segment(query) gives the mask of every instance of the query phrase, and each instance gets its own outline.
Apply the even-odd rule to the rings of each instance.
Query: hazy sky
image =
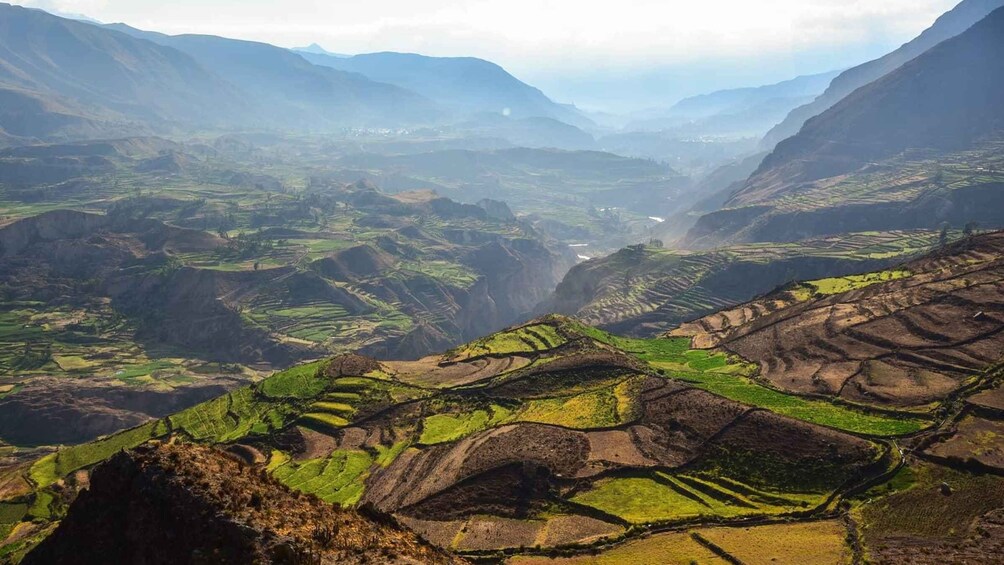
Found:
[[[356,53],[389,50],[438,55],[467,55],[489,58],[562,100],[597,104],[610,93],[587,92],[613,81],[638,81],[638,89],[661,76],[676,83],[676,91],[661,96],[681,95],[714,87],[743,85],[746,79],[782,80],[791,76],[851,66],[878,55],[914,37],[959,0],[607,0],[151,0],[14,0],[15,3],[86,15],[108,23],[124,22],[137,27],[169,33],[205,33],[265,41],[287,47],[318,43],[332,52]],[[713,69],[731,69],[720,77],[707,75]]]

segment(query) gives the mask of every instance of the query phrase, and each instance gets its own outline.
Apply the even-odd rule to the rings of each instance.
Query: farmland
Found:
[[[998,416],[993,407],[999,373],[992,365],[970,379],[959,397],[921,408],[870,403],[783,389],[763,376],[771,365],[754,364],[728,347],[693,348],[711,342],[686,325],[672,335],[654,338],[623,337],[555,314],[530,321],[437,355],[406,362],[382,362],[360,355],[339,355],[293,368],[134,430],[81,446],[66,448],[35,461],[28,472],[36,486],[30,508],[52,521],[64,512],[54,495],[60,479],[75,489],[76,474],[117,450],[154,438],[221,445],[296,490],[337,505],[362,507],[389,514],[438,545],[468,556],[533,563],[544,554],[582,563],[657,558],[662,562],[727,559],[770,564],[811,550],[820,563],[843,563],[901,553],[914,544],[957,548],[978,529],[995,527],[991,511],[1004,505],[996,475],[941,466],[942,460],[959,467],[995,464]],[[878,296],[928,282],[932,272],[964,273],[963,278],[995,281],[982,271],[996,263],[971,244],[960,262],[939,256],[936,268],[913,263],[900,270],[910,276],[879,273],[821,286],[807,299],[792,298],[792,285],[779,289],[771,309],[744,304],[742,316],[729,311],[699,327],[701,332],[742,333],[744,325],[785,310]]]
[[[857,274],[896,265],[936,247],[940,234],[934,230],[851,233],[839,237],[826,237],[790,243],[750,244],[735,245],[707,251],[682,251],[649,246],[633,246],[599,260],[580,265],[573,269],[542,309],[572,315],[586,322],[620,334],[650,337],[691,319],[735,306],[793,281],[827,277],[826,282],[819,282],[827,293],[841,292],[841,288],[859,287],[872,280],[854,280]],[[902,278],[906,273],[891,269],[885,277]],[[819,289],[812,287],[805,292],[815,293]]]

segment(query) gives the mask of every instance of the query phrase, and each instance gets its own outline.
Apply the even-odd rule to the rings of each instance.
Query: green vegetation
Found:
[[[291,488],[310,494],[314,494],[326,502],[347,506],[355,505],[362,496],[365,488],[364,481],[374,460],[369,454],[363,451],[336,451],[326,459],[315,459],[300,463],[288,462],[274,469],[273,474],[276,478]]]
[[[193,407],[170,417],[170,421],[175,431],[184,433],[195,440],[222,443],[238,440],[250,434],[262,435],[283,427],[295,413],[291,407],[281,402],[269,401],[257,398],[256,387],[243,387],[233,392]]]
[[[53,484],[74,471],[85,468],[105,460],[119,451],[133,448],[151,439],[165,435],[167,431],[162,422],[156,421],[92,442],[62,449],[37,461],[30,469],[29,476],[39,489]]]
[[[387,467],[397,459],[397,457],[411,446],[411,440],[402,440],[389,447],[382,445],[376,446],[377,456],[374,463],[382,467]]]
[[[749,495],[758,491],[734,481],[730,483],[720,482],[684,475],[676,476],[656,471],[647,477],[610,478],[602,480],[591,489],[575,496],[572,500],[617,516],[635,524],[688,520],[700,517],[714,517],[727,518],[750,515],[773,515],[793,512],[821,502],[825,497],[812,494],[808,495],[795,493]]]
[[[7,538],[16,525],[21,522],[28,512],[29,508],[27,504],[23,503],[0,503],[0,542]]]
[[[811,400],[794,395],[784,393],[762,386],[743,376],[712,372],[690,372],[670,371],[668,375],[729,399],[767,409],[779,414],[809,422],[859,434],[883,437],[899,436],[916,432],[932,425],[929,420],[905,415],[899,416],[868,412],[866,408],[858,409],[822,400]]]
[[[804,301],[816,295],[825,296],[840,294],[854,290],[862,289],[877,284],[911,277],[914,273],[904,270],[890,270],[879,272],[818,280],[806,282],[798,285],[791,291],[797,300]]]
[[[585,429],[613,427],[625,422],[621,415],[632,413],[627,406],[623,411],[619,409],[620,398],[614,393],[613,386],[576,395],[530,400],[518,412],[515,421],[533,422],[560,426],[577,429]],[[628,402],[634,402],[631,397]]]
[[[425,418],[422,423],[422,431],[418,442],[424,445],[431,445],[459,440],[479,431],[498,425],[510,419],[511,412],[502,406],[492,405],[489,410],[480,409],[470,412],[454,414],[450,413],[433,415]]]
[[[472,342],[447,354],[451,359],[458,360],[471,359],[491,355],[508,355],[526,353],[536,353],[553,349],[565,343],[567,339],[559,333],[555,327],[549,324],[537,324],[494,334],[486,338]]]
[[[302,364],[280,372],[264,380],[260,386],[263,393],[270,398],[294,398],[299,399],[315,397],[323,391],[328,383],[321,373],[325,362],[318,362]]]

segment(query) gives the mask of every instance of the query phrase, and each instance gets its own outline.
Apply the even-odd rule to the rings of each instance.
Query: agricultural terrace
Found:
[[[795,278],[809,278],[826,261],[828,272],[852,274],[887,267],[928,251],[938,244],[939,231],[917,231],[863,232],[790,243],[759,243],[735,245],[713,251],[689,252],[653,247],[636,247],[623,250],[602,260],[588,269],[598,289],[587,303],[577,306],[576,317],[591,325],[602,325],[624,331],[650,331],[650,327],[669,329],[688,320],[732,307]],[[777,278],[777,274],[764,267],[780,263],[790,265],[789,279]],[[744,285],[729,284],[730,274],[747,279]],[[825,283],[822,292],[838,292],[833,286]],[[840,284],[859,285],[865,280]],[[807,270],[799,276],[801,265]]]
[[[894,415],[847,403],[808,398],[776,390],[755,381],[755,367],[727,354],[703,350],[691,350],[689,338],[662,338],[646,339],[624,338],[583,325],[578,330],[601,342],[620,348],[646,362],[666,376],[683,381],[728,399],[766,409],[781,415],[861,435],[880,437],[892,437],[914,433],[932,425],[931,420],[908,414]]]
[[[466,361],[489,356],[505,356],[517,354],[537,354],[554,349],[567,342],[567,338],[561,334],[554,325],[543,323],[529,325],[498,333],[464,345],[447,353],[445,357],[451,361]]]

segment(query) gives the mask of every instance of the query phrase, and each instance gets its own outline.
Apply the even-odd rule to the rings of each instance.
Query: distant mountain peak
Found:
[[[304,53],[334,57],[339,58],[349,58],[351,55],[342,54],[331,52],[327,50],[317,43],[316,42],[309,45],[310,46],[293,48],[292,51],[300,53]]]

